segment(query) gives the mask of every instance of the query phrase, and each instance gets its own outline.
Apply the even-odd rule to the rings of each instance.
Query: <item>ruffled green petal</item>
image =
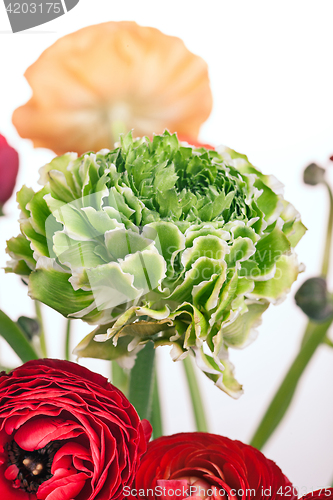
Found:
[[[70,274],[58,271],[50,266],[43,265],[39,267],[35,272],[30,275],[29,284],[29,294],[31,298],[40,301],[59,312],[63,315],[67,316],[91,305],[94,299],[93,293],[80,290],[75,291],[69,282]]]
[[[295,254],[293,254],[286,256],[282,256],[276,263],[276,271],[274,276],[275,277],[267,281],[256,282],[252,293],[248,294],[249,297],[256,298],[263,298],[270,302],[277,303],[282,301],[286,296],[301,270]]]

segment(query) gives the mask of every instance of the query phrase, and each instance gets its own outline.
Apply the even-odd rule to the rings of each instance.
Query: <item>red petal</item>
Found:
[[[59,439],[69,439],[77,436],[83,432],[77,423],[49,417],[41,417],[30,420],[20,427],[15,434],[15,440],[20,447],[28,451],[36,450],[42,448],[50,442]]]
[[[152,430],[153,430],[151,425],[149,421],[145,419],[144,418],[141,422],[143,429],[145,437],[147,442],[150,440],[152,434]]]
[[[56,480],[51,479],[45,482],[40,486],[38,490],[37,495],[38,500],[70,500],[74,499],[80,492],[84,486],[86,482],[86,476],[84,473],[80,473]]]
[[[1,497],[5,500],[36,500],[36,496],[33,494],[29,494],[20,489],[17,489],[12,486],[12,481],[7,480],[5,477],[5,466],[0,466],[0,489]]]
[[[15,465],[10,465],[5,471],[5,478],[12,481],[16,479],[19,472],[19,470],[17,466]]]

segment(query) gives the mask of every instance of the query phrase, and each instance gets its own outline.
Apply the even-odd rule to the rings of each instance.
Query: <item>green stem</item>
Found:
[[[333,348],[333,341],[327,337],[326,337],[323,342],[324,344],[329,346],[329,347]]]
[[[275,395],[251,441],[251,445],[259,449],[261,449],[267,441],[279,424],[284,416],[291,402],[299,381],[308,363],[318,347],[324,340],[328,330],[333,320],[331,319],[323,323],[318,323],[312,333],[304,343],[286,375],[280,387]]]
[[[183,364],[186,376],[188,386],[192,403],[192,405],[197,431],[204,432],[208,432],[208,427],[205,414],[203,401],[202,400],[199,386],[197,380],[194,368],[192,363],[192,359],[189,355],[183,360]]]
[[[330,204],[330,208],[326,239],[323,260],[321,275],[325,278],[327,277],[329,270],[330,259],[331,253],[332,238],[333,230],[333,195],[331,190],[329,184],[325,182],[326,188],[327,186],[329,196]]]
[[[154,362],[155,354],[154,345],[152,342],[148,342],[143,349],[139,352],[134,366],[131,371],[130,377],[129,394],[129,399],[130,401],[136,409],[141,419],[150,419],[152,402],[152,398],[154,374]]]
[[[40,335],[39,337],[42,356],[47,359],[47,350],[46,343],[44,326],[41,308],[41,305],[39,301],[36,300],[34,301],[35,305],[35,310],[40,329]]]
[[[129,383],[129,376],[122,367],[120,367],[118,363],[115,361],[111,361],[112,383],[114,385],[120,390],[127,396],[128,395]]]
[[[155,439],[163,435],[163,427],[161,411],[159,393],[158,382],[158,378],[156,366],[155,362],[154,379],[153,387],[152,404],[152,409],[151,422],[153,429],[153,438]]]
[[[34,359],[38,359],[38,356],[34,349],[27,339],[25,335],[16,323],[9,318],[4,312],[0,310],[0,334],[7,342],[12,348],[22,361],[24,363]]]
[[[71,331],[72,321],[69,319],[67,319],[66,326],[65,345],[65,359],[69,361],[70,361],[71,349],[70,351],[71,337]]]
[[[312,322],[314,321],[309,320],[306,327],[303,337],[301,345],[302,348],[303,346],[312,335],[315,330],[318,323]]]

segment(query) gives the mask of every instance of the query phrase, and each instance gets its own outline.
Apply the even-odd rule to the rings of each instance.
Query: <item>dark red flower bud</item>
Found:
[[[15,185],[18,171],[19,163],[19,159],[17,151],[8,144],[4,136],[0,135],[0,211],[5,202],[10,198],[13,192]]]

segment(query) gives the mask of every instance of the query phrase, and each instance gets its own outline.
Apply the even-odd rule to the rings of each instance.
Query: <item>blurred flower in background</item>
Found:
[[[19,159],[17,151],[8,144],[4,136],[0,135],[0,215],[2,215],[2,208],[5,203],[11,196],[13,192],[15,186],[19,165]]]
[[[165,128],[187,138],[196,139],[201,125],[208,117],[213,106],[207,66],[203,59],[191,53],[179,38],[166,35],[154,28],[138,26],[135,22],[108,22],[87,27],[61,38],[53,45],[44,51],[38,60],[27,70],[25,75],[33,91],[32,98],[13,113],[13,122],[21,137],[31,139],[36,147],[47,147],[60,155],[70,150],[81,154],[89,150],[97,151],[102,148],[112,148],[120,133],[134,129],[134,136],[152,135],[163,132]]]

